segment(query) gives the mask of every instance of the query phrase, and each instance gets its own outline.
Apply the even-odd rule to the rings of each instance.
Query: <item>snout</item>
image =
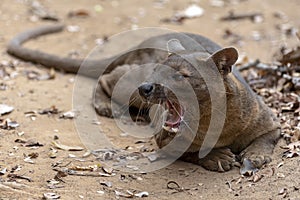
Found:
[[[142,97],[146,98],[150,96],[153,93],[154,89],[154,84],[152,83],[144,83],[142,84],[138,87],[139,93]]]

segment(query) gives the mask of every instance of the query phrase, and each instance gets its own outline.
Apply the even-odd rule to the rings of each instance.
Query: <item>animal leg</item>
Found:
[[[271,155],[276,144],[280,136],[280,129],[277,129],[262,135],[254,140],[247,148],[240,153],[240,156],[242,159],[243,164],[241,168],[241,172],[242,174],[248,170],[252,171],[255,169],[261,168],[264,164],[271,162]]]
[[[187,153],[184,154],[181,158],[182,160],[196,164],[201,166],[208,170],[213,171],[225,172],[230,170],[236,161],[236,157],[235,154],[233,154],[229,148],[223,147],[225,148],[220,148],[214,149],[205,157],[200,159],[198,155],[199,155],[199,152]]]

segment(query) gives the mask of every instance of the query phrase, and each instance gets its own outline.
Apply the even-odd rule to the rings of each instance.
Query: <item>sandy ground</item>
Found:
[[[72,107],[72,92],[74,75],[57,72],[54,80],[37,81],[28,79],[24,74],[24,70],[34,70],[44,73],[48,71],[31,63],[20,62],[17,66],[18,75],[8,80],[0,80],[7,85],[8,89],[0,92],[0,103],[11,105],[16,109],[10,114],[0,117],[2,119],[9,118],[17,121],[20,125],[16,130],[0,130],[0,170],[7,168],[7,172],[0,176],[0,183],[10,179],[7,175],[15,166],[19,166],[19,170],[14,173],[31,178],[31,182],[21,179],[15,179],[19,185],[0,185],[0,199],[41,199],[44,193],[52,192],[59,195],[61,199],[117,199],[115,191],[147,191],[150,195],[144,199],[300,199],[299,158],[282,159],[283,150],[278,147],[286,142],[280,141],[275,150],[273,162],[265,168],[266,173],[261,180],[255,182],[240,177],[238,167],[226,173],[209,172],[198,166],[178,161],[167,167],[147,174],[129,174],[118,172],[112,177],[67,176],[61,178],[61,182],[52,189],[47,181],[54,179],[57,172],[53,170],[53,165],[60,162],[83,166],[102,164],[91,157],[83,158],[89,162],[80,162],[73,158],[69,158],[71,153],[79,158],[85,151],[73,152],[58,150],[56,158],[49,158],[49,150],[54,137],[57,136],[62,144],[73,146],[84,146],[79,138],[75,128],[73,120],[59,119],[58,115],[38,115],[34,121],[30,117],[26,117],[24,113],[28,111],[44,109],[55,105],[60,111],[69,111]],[[299,14],[300,2],[296,0],[285,1],[275,0],[261,1],[257,0],[233,1],[224,1],[226,5],[219,7],[213,7],[209,1],[146,1],[130,0],[126,1],[92,0],[47,0],[42,2],[44,6],[55,13],[64,24],[81,27],[78,32],[65,32],[44,37],[30,42],[26,45],[32,48],[37,48],[48,52],[66,56],[75,52],[81,57],[85,57],[94,47],[96,39],[116,34],[137,27],[163,27],[178,31],[197,33],[206,36],[224,46],[234,45],[238,48],[240,53],[254,59],[258,58],[265,62],[271,62],[274,54],[282,45],[297,46],[297,37],[286,37],[275,27],[287,23],[296,28],[300,27]],[[25,0],[2,0],[0,7],[0,35],[1,63],[16,61],[6,53],[6,45],[13,36],[23,30],[52,22],[34,18],[28,11],[29,7]],[[170,18],[177,10],[181,10],[194,2],[204,9],[204,15],[198,18],[184,20],[182,24],[173,24],[160,22],[164,18]],[[249,20],[229,21],[219,21],[220,17],[227,15],[230,10],[240,13],[249,13],[258,12],[263,14],[264,20],[260,23],[254,23]],[[120,131],[112,125],[112,120],[100,118],[100,127],[110,134],[113,141],[124,147],[129,144],[118,142]],[[37,148],[30,148],[15,142],[16,139],[28,140],[32,138],[45,146]],[[227,29],[241,36],[242,40],[237,44],[232,44],[232,39],[224,39],[224,34]],[[84,18],[78,17],[71,18],[67,16],[69,12],[78,9],[86,10],[90,15]],[[31,153],[39,153],[33,164],[24,161],[24,157]],[[166,186],[169,181],[175,181],[182,189],[171,189]],[[276,12],[284,13],[282,18],[273,17]],[[104,182],[109,182],[113,185],[109,187],[100,184]]]

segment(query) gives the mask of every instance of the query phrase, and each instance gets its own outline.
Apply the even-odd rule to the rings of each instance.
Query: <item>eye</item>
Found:
[[[180,81],[184,79],[184,76],[181,74],[177,73],[173,75],[172,78],[176,81]]]

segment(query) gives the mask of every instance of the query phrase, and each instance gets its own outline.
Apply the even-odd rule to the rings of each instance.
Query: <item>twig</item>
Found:
[[[299,63],[300,61],[300,47],[297,47],[296,49],[284,55],[283,56],[279,61],[280,62],[283,64],[292,63]]]
[[[260,63],[260,60],[258,59],[253,62],[250,62],[245,65],[242,66],[238,68],[239,71],[243,71],[256,66]]]
[[[67,170],[69,169],[64,170],[55,168],[53,168],[53,170],[58,172],[65,173],[69,175],[82,176],[98,177],[103,177],[103,175],[98,173],[94,173],[88,172],[88,173],[73,171],[75,170]]]
[[[27,182],[32,182],[32,179],[29,177],[15,174],[11,173],[9,175],[8,173],[8,178],[17,179],[23,179],[29,181]]]
[[[89,173],[77,172],[72,170],[67,172],[69,176],[70,175],[83,176],[99,177],[102,177],[104,175],[102,175],[98,173],[99,174],[93,173]]]
[[[271,66],[260,62],[260,60],[256,59],[258,60],[256,60],[252,62],[250,62],[242,66],[237,68],[240,71],[248,70],[250,68],[255,68],[259,70],[270,71],[272,72],[277,70],[279,68],[276,66]]]
[[[176,190],[177,192],[181,192],[186,191],[191,189],[186,188],[188,189],[182,187],[175,181],[169,181],[167,184],[167,188],[172,190]]]
[[[234,12],[232,11],[228,13],[230,14],[229,15],[224,17],[220,18],[220,20],[225,21],[240,20],[247,19],[251,19],[249,20],[254,21],[256,17],[262,16],[262,14],[261,13],[257,13],[243,14],[234,14]]]

